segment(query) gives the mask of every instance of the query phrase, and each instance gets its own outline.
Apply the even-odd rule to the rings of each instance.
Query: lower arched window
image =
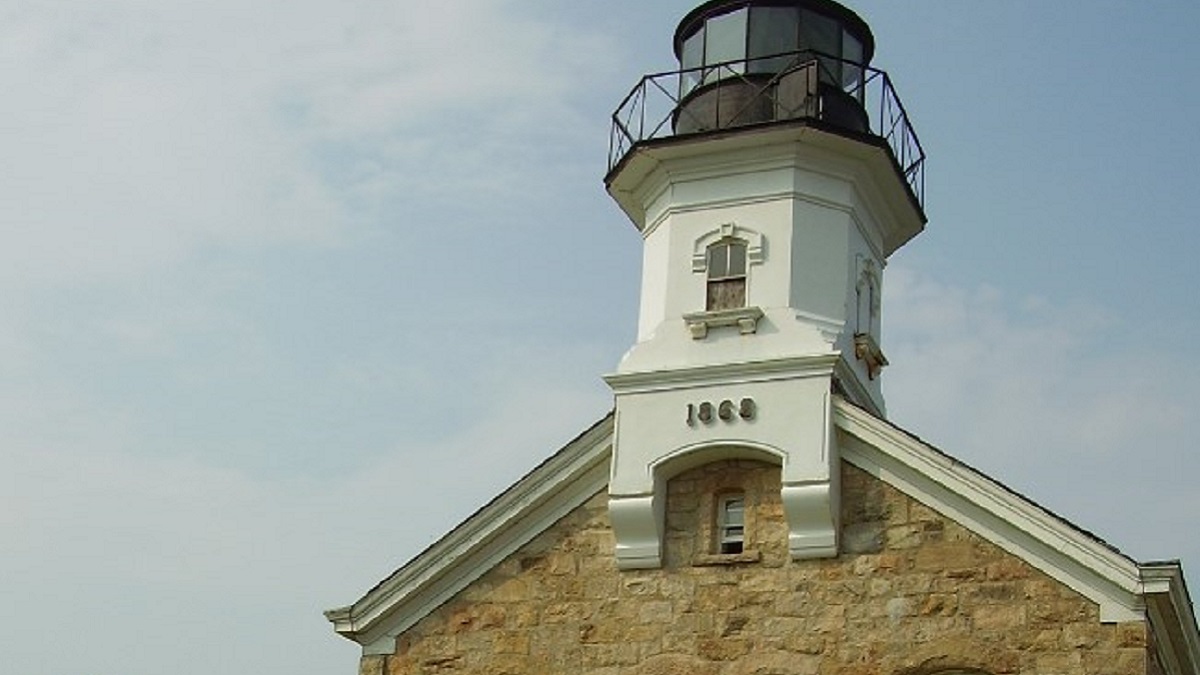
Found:
[[[721,496],[718,503],[717,524],[717,552],[721,554],[739,554],[743,552],[745,543],[745,498],[743,493],[732,493]]]

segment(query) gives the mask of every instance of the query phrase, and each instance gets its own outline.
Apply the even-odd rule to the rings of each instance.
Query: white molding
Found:
[[[615,496],[610,494],[608,504],[610,523],[614,532],[620,534],[616,538],[614,553],[618,569],[656,569],[662,566],[662,542],[663,502],[654,495]]]
[[[351,606],[329,610],[325,614],[338,633],[363,645],[364,655],[393,654],[395,637],[437,608],[565,515],[605,489],[608,479],[614,416],[610,414],[371,590]]]
[[[842,458],[879,478],[1051,576],[1099,605],[1102,622],[1135,621],[1144,618],[1139,567],[1134,561],[975,470],[942,453],[896,427],[840,399],[834,405],[835,425],[858,442],[843,443]]]
[[[765,259],[764,251],[765,247],[763,235],[756,230],[738,225],[733,222],[727,222],[706,232],[695,239],[693,244],[692,265],[692,273],[705,273],[708,269],[708,247],[720,241],[727,239],[733,239],[740,240],[746,243],[747,262],[748,266],[762,264]]]
[[[701,199],[671,206],[663,210],[663,214],[671,216],[696,212],[709,211],[737,206],[785,201],[803,202],[848,214],[853,212],[853,208],[839,201],[826,198],[789,188],[789,189],[762,192],[744,196]],[[825,175],[834,176],[823,172],[813,172]]]
[[[842,388],[853,403],[866,409],[871,415],[881,418],[886,418],[886,409],[883,401],[876,402],[856,374],[852,371],[848,360],[842,359],[835,365],[834,378]]]
[[[643,237],[648,236],[664,222],[677,215],[735,207],[784,201],[808,204],[846,214],[850,219],[875,258],[887,262],[881,236],[872,232],[864,223],[857,209],[840,201],[821,197],[813,194],[792,189],[757,193],[751,196],[723,197],[691,201],[685,204],[674,204],[656,212],[654,219],[643,231]],[[802,170],[818,175],[841,180],[848,180],[847,175],[827,171],[805,165]],[[861,201],[868,201],[858,194]]]
[[[672,184],[782,169],[797,169],[833,178],[850,185],[856,200],[873,213],[879,226],[893,225],[866,239],[882,260],[924,229],[925,215],[910,202],[908,184],[896,171],[887,149],[803,125],[791,125],[751,130],[717,138],[677,138],[670,142],[638,147],[627,156],[618,172],[609,176],[608,191],[643,234],[663,221],[661,213],[648,213],[664,194],[662,184],[666,180]],[[688,204],[694,208],[711,208],[719,205],[720,199]]]
[[[838,553],[838,542],[840,501],[835,483],[829,482],[786,484],[781,487],[781,498],[788,528],[788,546],[791,557],[797,560],[836,557]]]
[[[874,259],[881,261],[881,267],[886,268],[888,258],[884,251],[882,237],[874,232],[863,222],[859,209],[849,209],[849,216],[856,230],[862,239],[867,245]],[[860,198],[860,201],[866,201],[861,199],[861,194],[856,185],[855,189]]]
[[[674,449],[655,459],[648,467],[651,475],[666,481],[690,469],[718,461],[741,459],[768,463],[782,466],[786,461],[787,453],[778,447],[747,439],[717,439],[683,446]],[[610,495],[616,494],[610,488]]]
[[[794,320],[813,327],[818,331],[821,337],[832,349],[842,334],[847,328],[845,321],[791,307]]]
[[[651,177],[639,189],[643,195],[642,199],[643,205],[653,205],[669,193],[673,186],[668,173],[663,171],[655,171]],[[665,219],[670,210],[663,210],[649,223],[644,226],[635,225],[641,232],[643,239],[649,237]],[[648,214],[643,211],[641,216],[644,220]]]
[[[1167,675],[1197,675],[1200,671],[1200,629],[1197,625],[1194,609],[1185,584],[1181,565],[1177,561],[1144,563],[1139,567],[1150,621],[1159,653],[1163,659]]]
[[[837,351],[828,353],[757,361],[726,363],[680,368],[608,374],[602,377],[615,394],[644,393],[677,389],[688,386],[699,387],[720,384],[739,384],[825,375],[830,375],[841,356]]]
[[[750,306],[716,310],[708,310],[689,313],[683,315],[683,320],[693,340],[704,340],[711,329],[736,326],[740,334],[745,335],[755,334],[758,329],[758,323],[765,315],[762,309],[756,306]]]

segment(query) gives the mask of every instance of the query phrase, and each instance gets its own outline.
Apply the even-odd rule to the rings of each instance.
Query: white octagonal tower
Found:
[[[885,412],[879,379],[886,364],[880,330],[882,275],[888,256],[923,229],[923,151],[886,74],[869,66],[875,45],[868,25],[852,11],[830,0],[712,0],[684,17],[674,36],[680,70],[644,77],[615,113],[607,188],[644,237],[643,271],[637,341],[607,380],[616,397],[616,426],[610,492],[610,515],[617,541],[616,556],[622,569],[661,566],[665,480],[685,469],[716,460],[744,457],[780,464],[791,554],[795,559],[837,555],[839,454],[832,429],[831,396],[839,395],[881,417]]]

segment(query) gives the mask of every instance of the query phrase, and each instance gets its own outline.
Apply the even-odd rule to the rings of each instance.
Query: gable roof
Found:
[[[394,651],[394,638],[462,590],[512,553],[607,486],[615,414],[609,413],[417,556],[377,584],[352,605],[324,612],[338,633],[363,645],[364,654],[388,654]]]
[[[1098,604],[1102,621],[1149,620],[1168,657],[1165,667],[1171,675],[1200,673],[1200,631],[1178,561],[1139,563],[1109,544],[897,426],[835,396],[833,412],[841,458],[958,523]],[[564,516],[607,487],[615,417],[611,412],[413,559],[376,585],[354,604],[325,612],[338,633],[362,645],[366,655],[392,653],[396,637]]]
[[[1138,563],[1111,545],[899,427],[839,398],[834,405],[835,424],[841,433],[840,446],[842,459],[877,477],[1021,559],[1099,605],[1101,621],[1129,621],[1149,618],[1158,639],[1166,642],[1162,653],[1172,655],[1173,663],[1166,664],[1169,673],[1200,673],[1200,632],[1179,561]]]

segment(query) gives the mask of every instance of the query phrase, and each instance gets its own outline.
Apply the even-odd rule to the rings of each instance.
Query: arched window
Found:
[[[859,258],[860,271],[859,278],[856,288],[856,309],[854,341],[856,357],[865,363],[869,379],[874,380],[884,366],[889,363],[879,347],[880,285],[878,267],[874,260]]]
[[[748,286],[750,266],[764,263],[765,243],[764,237],[756,231],[727,222],[699,236],[693,243],[691,261],[693,274],[704,275],[703,309],[684,314],[683,318],[693,339],[705,339],[710,329],[736,326],[742,335],[756,334],[758,321],[765,315],[760,308],[748,305],[751,300]],[[702,301],[697,291],[696,304]]]
[[[864,261],[860,257],[859,264],[858,284],[854,289],[856,296],[857,311],[854,320],[854,333],[876,336],[880,331],[880,276],[874,261]]]
[[[746,307],[747,247],[746,242],[732,238],[724,238],[709,246],[707,250],[707,292],[706,309],[710,311]]]

